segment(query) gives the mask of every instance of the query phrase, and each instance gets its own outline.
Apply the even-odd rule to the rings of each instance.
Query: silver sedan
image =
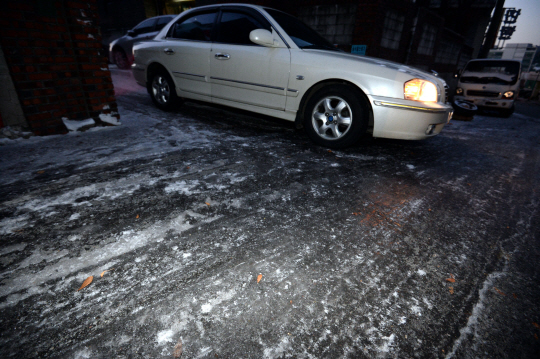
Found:
[[[296,122],[298,127],[303,126],[312,140],[318,144],[332,148],[341,148],[354,144],[367,132],[376,137],[419,140],[438,134],[451,117],[452,108],[447,102],[447,86],[443,80],[431,74],[403,65],[379,59],[345,53],[337,49],[309,27],[290,15],[270,8],[250,5],[217,5],[196,8],[181,14],[165,27],[152,41],[134,46],[134,76],[139,84],[146,86],[156,106],[164,110],[174,109],[181,98],[200,100],[247,110]]]

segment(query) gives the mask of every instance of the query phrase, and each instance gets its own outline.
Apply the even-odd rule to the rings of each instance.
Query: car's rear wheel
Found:
[[[369,123],[369,106],[367,101],[359,91],[348,85],[331,85],[318,90],[310,99],[307,104],[304,115],[304,126],[309,137],[316,143],[323,146],[331,148],[343,148],[355,144],[366,131]]]
[[[131,65],[124,51],[120,49],[115,49],[113,52],[114,59],[117,66],[121,69],[129,69]]]
[[[152,100],[157,107],[165,111],[170,111],[176,108],[179,103],[179,99],[176,92],[174,83],[172,79],[166,71],[160,70],[152,75],[148,90],[152,99]]]

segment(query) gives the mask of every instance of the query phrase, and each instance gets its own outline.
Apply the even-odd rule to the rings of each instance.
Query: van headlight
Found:
[[[512,91],[508,91],[504,93],[503,96],[504,99],[512,99],[514,96],[514,92]]]
[[[425,80],[419,79],[414,79],[409,81],[404,84],[404,95],[405,99],[410,100],[425,102],[437,102],[438,94],[436,85],[431,82]]]

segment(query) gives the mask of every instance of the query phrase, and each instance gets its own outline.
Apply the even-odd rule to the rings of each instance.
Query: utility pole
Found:
[[[485,37],[484,42],[480,51],[477,58],[487,58],[489,51],[494,44],[498,33],[499,28],[504,12],[504,6],[505,0],[497,0],[494,13],[491,19],[489,27]]]

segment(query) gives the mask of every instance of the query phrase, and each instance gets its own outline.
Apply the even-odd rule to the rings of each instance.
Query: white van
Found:
[[[475,104],[479,109],[492,110],[496,110],[502,115],[508,117],[514,112],[514,102],[518,94],[521,68],[521,63],[515,60],[493,59],[478,59],[469,61],[465,68],[460,75],[454,98],[454,101],[467,101]]]

